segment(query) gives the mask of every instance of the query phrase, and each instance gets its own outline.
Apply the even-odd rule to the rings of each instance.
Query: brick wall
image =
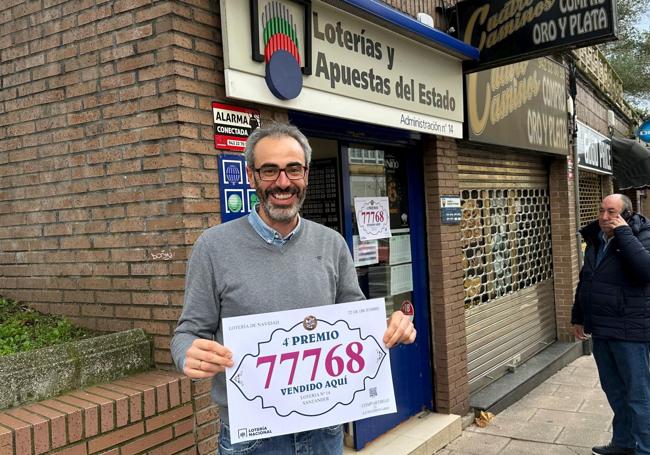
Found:
[[[431,16],[434,20],[434,24],[435,28],[444,31],[447,29],[447,18],[445,14],[444,8],[450,8],[456,4],[456,0],[452,0],[447,2],[441,2],[437,0],[382,0],[387,4],[413,17],[417,17],[417,13],[425,13]]]
[[[460,194],[458,183],[458,163],[456,143],[453,139],[428,137],[424,152],[425,200],[427,217],[429,285],[432,325],[436,411],[465,415],[469,409],[469,394],[463,280],[460,225],[441,225],[440,195]]]
[[[590,86],[584,83],[577,83],[577,93],[575,103],[575,107],[577,119],[604,135],[609,136],[607,121],[607,107],[600,102]]]
[[[223,98],[218,2],[208,0],[178,1],[129,0],[104,1],[86,0],[6,0],[0,3],[0,295],[25,301],[46,312],[64,314],[83,326],[109,331],[141,327],[155,338],[155,360],[159,365],[170,364],[168,341],[181,308],[185,263],[191,245],[201,230],[218,222],[217,162],[212,143],[211,101]]]
[[[197,442],[197,450],[199,454],[215,454],[218,444],[219,423],[218,414],[218,409],[212,401],[210,394],[211,386],[211,379],[198,381],[192,381],[192,391],[195,421],[195,434]]]
[[[132,455],[145,452],[151,455],[192,454],[197,453],[195,429],[199,419],[192,416],[195,404],[191,399],[191,385],[188,377],[158,371],[141,374],[107,384],[100,385],[21,407],[0,412],[0,453],[8,455],[36,455],[40,454],[77,455],[101,453],[107,455]]]
[[[580,80],[577,85],[576,106],[576,114],[578,119],[605,136],[610,136],[608,125],[608,109],[614,112],[614,119],[613,132],[616,136],[627,137],[632,133],[632,127],[636,126],[632,120],[628,119],[617,109],[608,104],[604,97],[598,95],[598,90],[588,83]]]
[[[435,9],[437,2],[436,0],[382,0],[387,4],[405,13],[414,17],[420,12],[431,15],[435,15]]]
[[[213,147],[210,102],[224,98],[218,10],[218,2],[208,0],[176,1],[130,0],[103,1],[85,0],[0,1],[0,295],[26,301],[42,311],[66,315],[80,325],[109,332],[140,327],[153,337],[157,365],[170,368],[169,340],[182,305],[185,263],[194,240],[203,229],[218,222],[217,158]],[[196,383],[192,395],[196,416],[195,437],[198,453],[208,453],[216,449],[217,413],[208,396],[209,383]],[[70,453],[84,453],[81,448],[70,446]],[[173,425],[164,433],[177,435]],[[6,429],[0,436],[6,442]]]
[[[578,119],[605,136],[629,137],[633,129],[636,125],[633,119],[628,119],[617,109],[613,109],[602,96],[598,96],[598,92],[593,86],[586,82],[581,81],[577,84],[576,107],[576,114]],[[604,197],[614,192],[614,181],[613,176],[609,175],[601,175],[602,191],[603,198]],[[613,110],[614,114],[614,123],[611,135],[608,124],[608,110]]]
[[[570,320],[575,288],[577,284],[579,269],[576,233],[578,228],[575,213],[575,193],[573,183],[576,169],[569,170],[567,160],[564,156],[551,160],[549,182],[551,214],[551,231],[553,262],[555,302],[555,313],[558,338],[561,341],[574,341]]]
[[[641,190],[637,192],[639,202],[638,204],[639,212],[649,218],[650,218],[650,198],[648,195],[649,189]]]

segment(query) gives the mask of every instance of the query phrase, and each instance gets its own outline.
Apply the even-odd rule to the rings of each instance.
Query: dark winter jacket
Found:
[[[588,244],[572,311],[572,324],[584,325],[586,333],[591,333],[594,337],[632,341],[641,341],[650,342],[650,223],[643,215],[635,214],[629,222],[629,226],[621,226],[615,229],[613,237],[600,264],[596,267],[596,257],[602,241],[599,236],[600,228],[597,221],[590,223],[579,231]]]

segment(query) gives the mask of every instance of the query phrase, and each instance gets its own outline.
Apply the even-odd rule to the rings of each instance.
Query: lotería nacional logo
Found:
[[[302,89],[303,83],[302,76],[311,74],[311,45],[310,40],[311,28],[309,19],[311,15],[311,5],[310,0],[252,0],[251,22],[253,50],[253,60],[265,63],[265,79],[267,86],[276,98],[283,100],[289,100],[298,97]]]
[[[303,319],[303,326],[306,330],[310,331],[315,330],[318,324],[318,320],[315,316],[311,315],[308,316]]]

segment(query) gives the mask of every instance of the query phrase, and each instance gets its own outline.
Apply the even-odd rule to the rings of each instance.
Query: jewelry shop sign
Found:
[[[226,378],[231,439],[233,443],[316,429],[364,418],[396,412],[396,408],[388,350],[383,343],[383,335],[386,329],[385,303],[383,298],[357,302],[230,318],[224,318],[224,343],[233,353],[234,366],[226,370]]]
[[[466,65],[468,70],[486,69],[574,48],[594,45],[602,42],[616,39],[617,31],[617,21],[616,4],[615,0],[467,0],[456,3],[460,39],[480,50],[479,63]]]
[[[611,140],[587,125],[577,120],[578,131],[577,148],[579,160],[578,165],[580,169],[585,169],[596,173],[612,175]]]
[[[467,96],[468,138],[473,141],[564,155],[568,155],[568,130],[567,97],[564,67],[547,58],[539,58],[474,73],[466,74]]]

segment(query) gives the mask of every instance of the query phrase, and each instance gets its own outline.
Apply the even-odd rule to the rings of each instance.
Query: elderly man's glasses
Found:
[[[292,164],[280,169],[278,166],[270,165],[263,166],[259,168],[254,169],[263,181],[274,181],[278,179],[281,172],[285,172],[288,179],[293,180],[297,180],[303,178],[307,169],[307,167],[300,164]]]

